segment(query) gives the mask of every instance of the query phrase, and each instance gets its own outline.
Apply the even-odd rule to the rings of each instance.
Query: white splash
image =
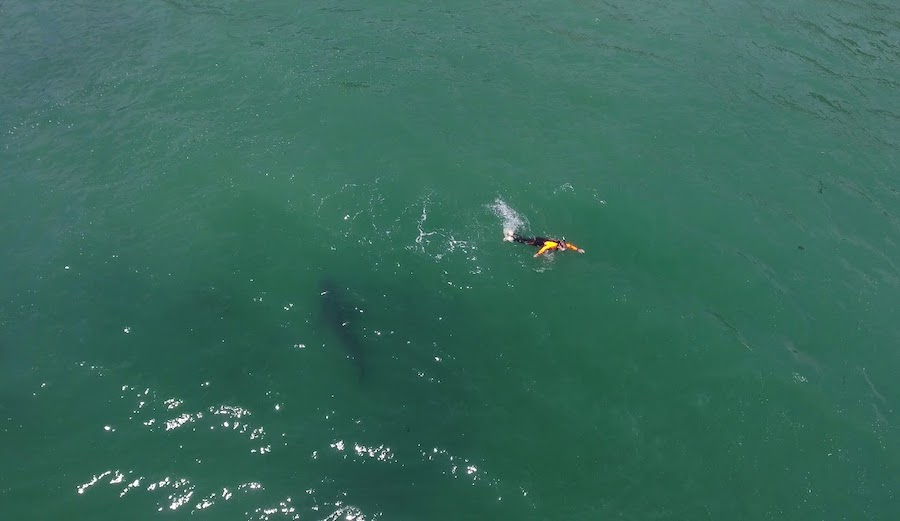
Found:
[[[505,235],[509,235],[528,225],[527,219],[515,210],[510,207],[506,202],[499,198],[489,207],[497,217],[501,219],[503,229]]]
[[[356,443],[358,444],[354,444],[354,449],[358,457],[359,456],[373,458],[379,461],[390,461],[394,459],[394,454],[390,448],[383,445],[376,447],[369,447]]]
[[[414,240],[414,244],[408,245],[407,249],[422,252],[437,261],[442,261],[451,256],[457,256],[461,254],[471,263],[470,274],[482,274],[482,268],[477,264],[478,260],[476,254],[477,246],[474,242],[457,239],[455,232],[441,228],[428,228],[427,223],[431,204],[430,195],[422,201],[421,214],[417,220],[417,235]]]
[[[562,191],[567,191],[574,192],[575,190],[572,184],[567,182],[553,190],[553,195],[557,194]]]
[[[414,242],[424,251],[423,241],[429,236],[436,234],[436,231],[425,232],[423,227],[427,219],[427,211],[430,200],[426,197],[422,207],[422,212],[417,224],[418,234]]]

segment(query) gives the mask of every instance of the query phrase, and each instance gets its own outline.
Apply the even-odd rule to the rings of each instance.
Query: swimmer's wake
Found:
[[[527,225],[527,220],[517,212],[506,204],[502,199],[497,198],[491,207],[496,216],[501,219],[505,236],[513,234],[520,228]]]

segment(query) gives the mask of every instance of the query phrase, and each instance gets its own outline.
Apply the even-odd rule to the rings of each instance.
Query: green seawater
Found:
[[[900,510],[900,4],[883,0],[695,2],[422,2],[171,0],[66,2],[5,0],[0,9],[0,519],[421,520],[894,520]],[[505,227],[526,235],[563,236],[586,250],[533,259],[531,247],[502,241]]]

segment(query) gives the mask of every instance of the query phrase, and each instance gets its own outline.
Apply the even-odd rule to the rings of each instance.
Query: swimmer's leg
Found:
[[[517,234],[514,234],[507,240],[516,242],[533,246],[537,244],[537,239],[526,237],[521,236]]]

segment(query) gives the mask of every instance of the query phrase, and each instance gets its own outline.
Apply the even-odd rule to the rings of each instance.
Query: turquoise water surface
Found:
[[[897,518],[900,465],[896,407],[900,399],[900,4],[885,2],[479,2],[421,3],[188,1],[0,1],[0,350],[0,519],[429,520],[889,520]],[[501,241],[506,228],[526,235],[563,236],[587,251],[532,258],[533,248]]]

